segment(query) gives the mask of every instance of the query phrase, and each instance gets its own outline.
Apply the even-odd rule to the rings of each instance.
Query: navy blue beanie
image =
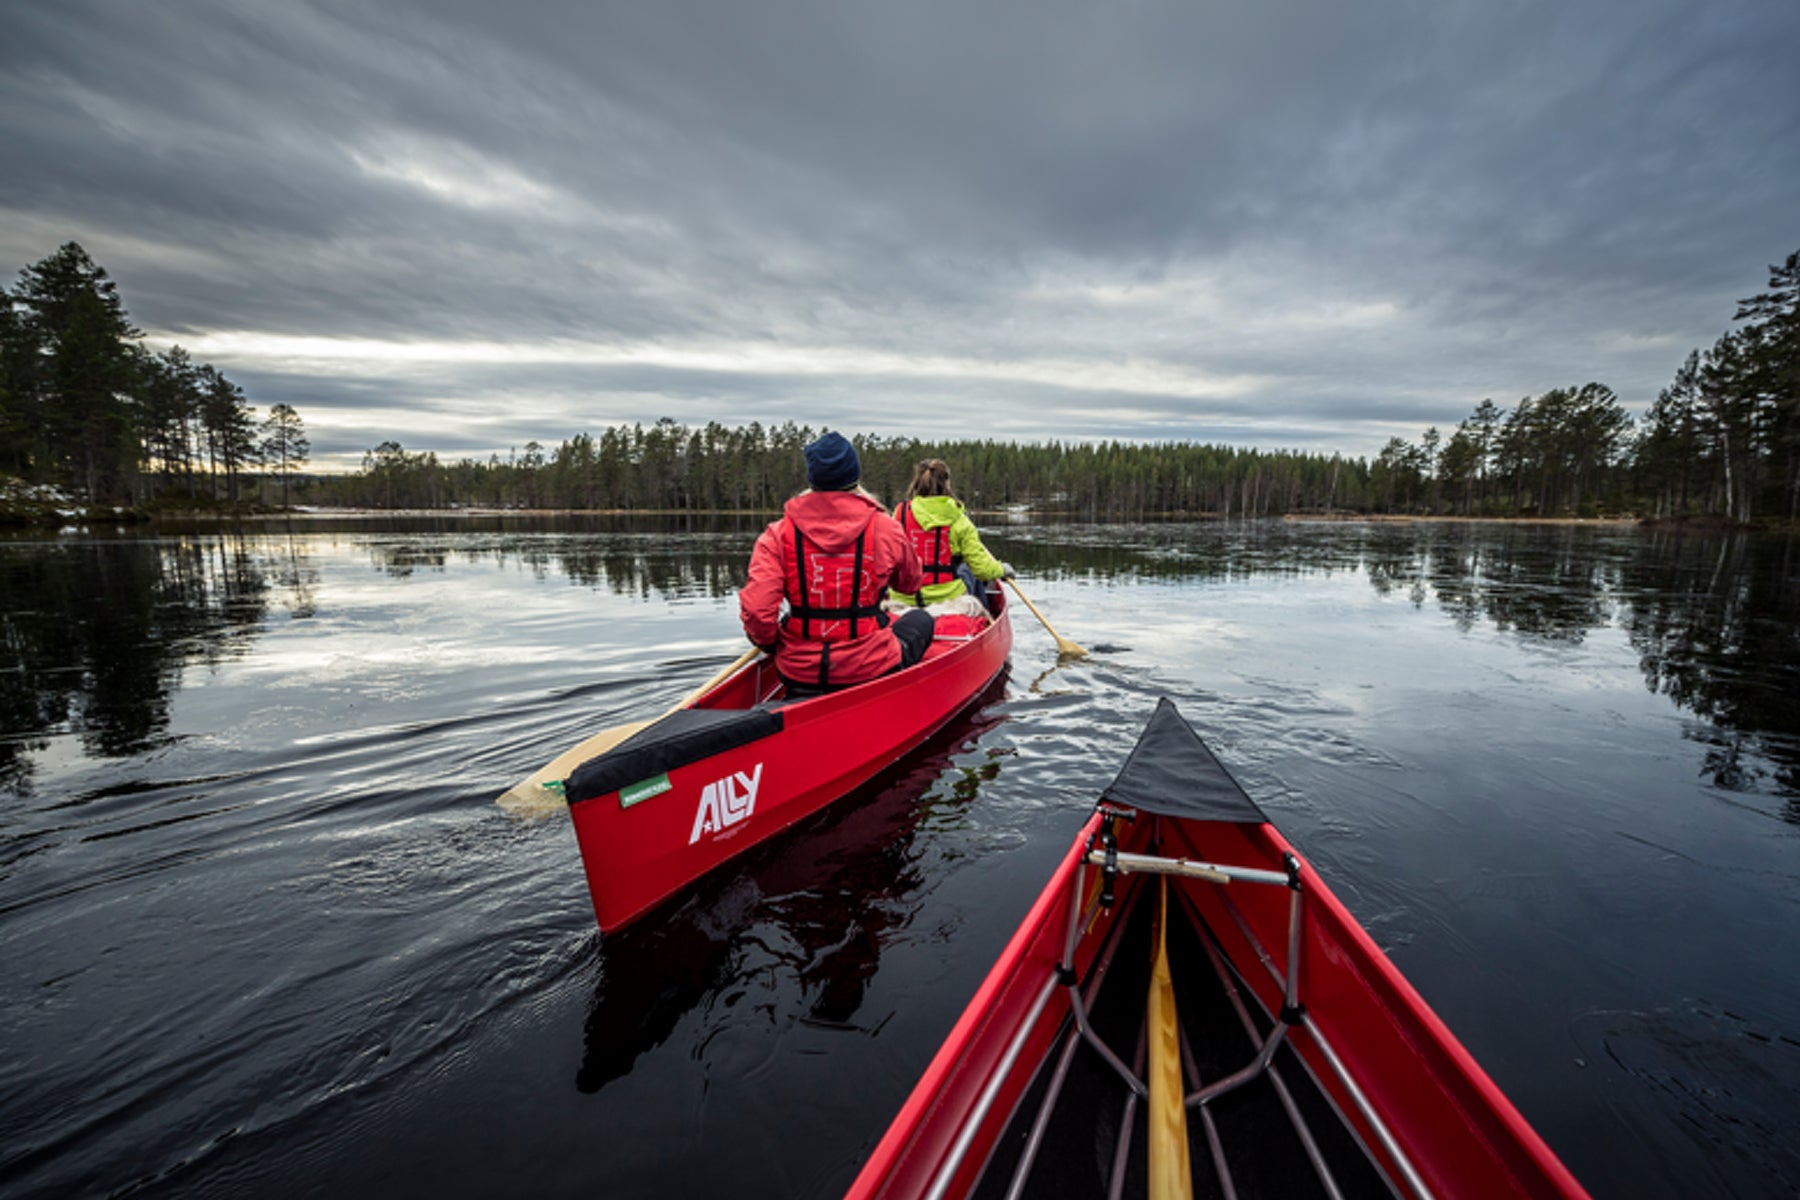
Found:
[[[829,432],[804,447],[804,453],[808,483],[816,490],[846,490],[856,485],[860,478],[860,463],[855,449],[851,442],[836,432]]]

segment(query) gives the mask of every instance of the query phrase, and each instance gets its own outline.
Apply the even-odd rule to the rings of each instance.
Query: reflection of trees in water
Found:
[[[57,542],[0,548],[0,656],[0,788],[19,792],[30,785],[30,752],[47,747],[50,736],[67,731],[78,735],[88,753],[99,756],[127,756],[153,745],[168,726],[170,697],[185,662],[215,662],[240,652],[259,627],[267,605],[267,585],[260,559],[242,538],[199,540]]]
[[[1364,565],[1374,586],[1385,595],[1402,590],[1419,604],[1432,595],[1465,631],[1486,620],[1497,629],[1547,641],[1578,643],[1591,631],[1616,623],[1627,632],[1649,687],[1708,722],[1688,735],[1707,743],[1703,771],[1718,787],[1747,791],[1770,790],[1788,797],[1784,817],[1800,824],[1800,653],[1800,551],[1793,536],[1650,532],[1597,541],[1581,532],[1506,527],[1461,530],[1454,528],[1369,545]]]
[[[1542,531],[1509,528],[1478,533],[1446,531],[1423,541],[1410,568],[1370,560],[1370,574],[1378,589],[1384,588],[1380,573],[1387,568],[1408,579],[1410,595],[1418,604],[1431,594],[1465,632],[1485,620],[1499,630],[1543,641],[1579,643],[1588,631],[1610,623],[1619,589],[1619,565],[1606,548],[1569,530]]]
[[[291,535],[281,539],[271,561],[272,580],[274,588],[278,589],[294,619],[305,619],[316,615],[319,572],[311,566],[309,557],[301,551],[299,542]]]
[[[1360,569],[1379,594],[1442,607],[1465,633],[1482,624],[1537,642],[1574,644],[1615,623],[1628,633],[1650,687],[1708,722],[1689,734],[1708,743],[1705,772],[1719,787],[1771,791],[1791,797],[1784,815],[1800,823],[1800,670],[1800,553],[1792,536],[1508,525],[1219,523],[1001,526],[987,540],[1025,574],[1091,574],[1113,581],[1202,579],[1215,582],[1266,574],[1324,574]]]
[[[367,543],[376,566],[400,577],[418,570],[443,570],[451,560],[525,566],[541,579],[559,575],[583,585],[647,599],[732,596],[744,581],[752,544],[768,518],[720,515],[652,518],[552,518],[507,520],[505,532],[494,534],[474,520],[457,536],[431,536],[454,531],[438,521],[408,537]],[[1254,522],[1094,524],[1016,521],[983,523],[982,537],[989,549],[1031,578],[1093,577],[1120,580],[1245,579],[1262,574],[1352,571],[1361,564],[1362,542],[1350,526]]]
[[[1764,791],[1763,773],[1771,769],[1773,788],[1788,797],[1783,817],[1800,824],[1800,663],[1800,539],[1730,535],[1709,537],[1660,532],[1652,537],[1656,555],[1626,569],[1630,599],[1623,622],[1650,686],[1709,722],[1709,729],[1689,733],[1707,742],[1706,769],[1717,785],[1733,790]]]
[[[980,785],[998,776],[1000,750],[972,768],[954,765],[951,756],[1005,719],[984,709],[1005,695],[1005,671],[970,706],[895,770],[884,774],[808,821],[704,879],[661,910],[600,941],[601,972],[588,1016],[577,1087],[591,1093],[630,1073],[638,1058],[665,1042],[685,1015],[714,998],[740,1021],[766,1011],[736,1004],[746,990],[774,989],[784,1010],[797,1010],[802,1021],[852,1029],[886,942],[909,924],[917,904],[914,894],[923,881],[912,844],[923,824],[939,822],[975,799]]]
[[[645,599],[701,596],[720,599],[735,594],[746,579],[751,541],[739,543],[710,538],[678,550],[660,546],[610,544],[561,547],[538,558],[541,567],[553,562],[558,571],[579,584]]]
[[[1613,623],[1627,631],[1650,687],[1708,722],[1692,735],[1708,741],[1708,773],[1720,786],[1796,796],[1791,816],[1800,821],[1800,555],[1793,537],[1507,525],[1424,525],[1243,522],[1094,524],[994,521],[983,530],[988,546],[1030,578],[1089,577],[1114,583],[1246,580],[1258,576],[1363,573],[1379,593],[1440,606],[1465,632],[1483,623],[1531,640],[1572,644]],[[57,732],[78,733],[90,754],[135,754],[167,729],[170,694],[182,663],[230,654],[256,632],[269,604],[284,604],[297,619],[313,615],[318,577],[303,537],[222,535],[212,528],[201,535],[144,541],[74,541],[0,546],[0,788],[20,789],[29,781],[29,755]],[[328,529],[351,534],[378,569],[395,574],[445,570],[455,562],[489,563],[654,602],[693,597],[728,598],[741,586],[752,542],[766,518],[738,517],[433,519]]]
[[[417,539],[369,542],[367,550],[376,566],[392,577],[407,577],[419,571],[442,572],[453,562],[522,566],[540,580],[560,576],[580,585],[646,600],[697,597],[724,598],[735,594],[745,580],[753,537],[692,535],[677,541],[666,537],[612,536],[576,538],[516,536],[470,539]]]
[[[388,574],[402,578],[418,571],[443,571],[451,562],[521,564],[539,579],[559,575],[584,585],[647,599],[686,596],[720,597],[734,593],[744,580],[751,544],[770,518],[753,514],[649,514],[643,515],[545,514],[528,516],[376,518],[331,524],[332,531],[381,535],[365,544],[374,564]]]
[[[1265,521],[1191,522],[1084,524],[1050,523],[1004,523],[982,528],[983,544],[1025,576],[1043,579],[1084,576],[1112,581],[1201,579],[1224,582],[1274,574],[1330,574],[1358,568],[1371,533],[1363,526]]]

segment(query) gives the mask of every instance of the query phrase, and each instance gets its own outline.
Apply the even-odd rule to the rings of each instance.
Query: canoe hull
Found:
[[[1581,1186],[1303,859],[1298,872],[1304,912],[1298,980],[1307,1020],[1290,1029],[1286,1043],[1324,1094],[1376,1172],[1396,1194],[1478,1197],[1584,1196]],[[1070,1029],[1072,1001],[1056,975],[1078,894],[1082,929],[1071,962],[1078,979],[1107,974],[1091,969],[1141,895],[1155,897],[1158,878],[1129,875],[1119,878],[1117,903],[1109,909],[1094,904],[1100,872],[1082,862],[1104,816],[1094,813],[849,1190],[854,1198],[996,1195],[995,1181],[981,1178],[990,1161],[1018,1152],[1020,1100],[1037,1089]],[[1288,954],[1292,892],[1285,886],[1169,877],[1171,917],[1179,910],[1208,935],[1267,1015],[1283,1011],[1283,987],[1264,962],[1282,970]],[[1285,874],[1284,855],[1297,854],[1274,826],[1191,821],[1140,813],[1135,823],[1119,826],[1119,849]],[[1386,1130],[1371,1125],[1330,1059],[1337,1057]],[[1205,1170],[1203,1148],[1194,1170]]]
[[[973,639],[936,642],[923,662],[907,670],[829,695],[781,705],[781,732],[673,768],[658,778],[569,804],[598,924],[608,933],[637,919],[692,882],[841,797],[898,760],[965,707],[1005,665],[1012,645],[1010,620],[1004,609],[994,623]],[[694,702],[691,707],[744,711],[779,694],[779,685],[765,659],[749,665]]]

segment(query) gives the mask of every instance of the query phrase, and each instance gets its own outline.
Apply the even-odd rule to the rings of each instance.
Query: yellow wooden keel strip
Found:
[[[1176,1003],[1166,947],[1167,879],[1159,879],[1159,904],[1155,925],[1155,949],[1148,1003],[1148,1109],[1147,1113],[1149,1196],[1154,1200],[1193,1200]]]

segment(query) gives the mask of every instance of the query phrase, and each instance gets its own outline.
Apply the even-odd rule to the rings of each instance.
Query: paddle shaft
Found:
[[[657,718],[665,717],[690,705],[755,659],[761,652],[760,648],[752,646],[735,660],[687,695],[675,705]]]
[[[1020,589],[1016,579],[1005,581],[1011,584],[1013,590],[1032,612],[1057,642],[1061,654],[1079,657],[1085,657],[1087,652],[1083,647],[1064,637],[1054,628],[1028,596]]]
[[[753,646],[735,660],[692,691],[668,710],[649,721],[630,722],[600,731],[559,755],[538,771],[500,796],[497,801],[502,807],[521,812],[560,808],[564,802],[558,791],[545,785],[563,780],[575,767],[611,748],[650,724],[690,705],[755,659],[762,651]]]

